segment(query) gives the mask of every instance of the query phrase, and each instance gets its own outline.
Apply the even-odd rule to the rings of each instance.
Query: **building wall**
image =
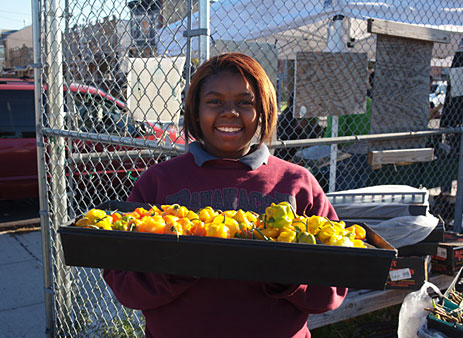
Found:
[[[33,52],[32,29],[32,24],[18,31],[8,35],[4,43],[5,49],[5,68],[21,67],[25,67],[33,62]]]

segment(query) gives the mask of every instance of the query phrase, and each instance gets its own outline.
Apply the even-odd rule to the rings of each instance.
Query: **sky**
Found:
[[[0,13],[0,29],[20,29],[24,27],[32,24],[31,8],[31,4],[32,0],[1,0]]]

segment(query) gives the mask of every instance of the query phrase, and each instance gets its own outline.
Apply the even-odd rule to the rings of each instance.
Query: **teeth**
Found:
[[[237,131],[241,130],[241,128],[233,127],[217,127],[218,130],[224,132],[239,132]]]

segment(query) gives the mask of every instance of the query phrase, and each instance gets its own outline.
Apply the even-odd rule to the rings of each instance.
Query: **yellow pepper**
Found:
[[[279,235],[277,239],[278,242],[295,242],[296,240],[296,231],[286,228],[283,228]]]
[[[297,216],[297,217],[293,219],[292,224],[293,227],[298,228],[299,228],[299,231],[303,232],[307,232],[308,230],[308,218],[303,216]]]
[[[355,233],[355,239],[365,240],[366,236],[366,230],[361,226],[357,224],[355,224],[345,229],[347,230],[347,231]]]
[[[110,215],[106,215],[104,218],[98,219],[94,226],[96,226],[102,229],[107,230],[112,230],[112,218]]]
[[[89,219],[89,224],[94,224],[94,225],[101,219],[105,218],[107,215],[105,211],[100,209],[92,209],[88,211],[85,216]]]
[[[209,206],[202,209],[198,212],[198,216],[200,220],[206,223],[208,223],[212,221],[212,220],[217,214],[213,208]]]
[[[164,233],[165,228],[166,224],[162,216],[160,215],[154,215],[152,216],[146,216],[141,219],[137,231],[142,232],[146,232],[157,233],[159,234]]]
[[[228,227],[223,223],[210,223],[208,227],[207,226],[206,236],[209,237],[229,238],[230,238],[230,231]]]
[[[321,228],[327,221],[327,219],[326,218],[321,216],[313,215],[314,216],[310,216],[307,221],[308,231],[309,232],[314,235],[318,235],[317,234]]]
[[[266,222],[269,227],[273,227],[282,228],[291,224],[295,216],[292,210],[291,205],[287,202],[281,202],[277,204],[273,203],[265,209]]]
[[[272,238],[276,239],[278,236],[280,232],[280,229],[276,228],[270,228],[260,229],[254,228],[253,231],[254,236],[259,239],[264,239],[268,240]]]

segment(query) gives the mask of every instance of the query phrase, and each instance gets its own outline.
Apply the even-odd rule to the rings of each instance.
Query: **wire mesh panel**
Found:
[[[183,153],[186,143],[183,134],[183,100],[191,75],[206,56],[239,50],[256,58],[267,72],[276,89],[280,113],[272,148],[274,155],[303,166],[312,172],[326,192],[346,190],[376,185],[400,184],[429,189],[431,212],[442,216],[449,224],[453,221],[461,134],[462,114],[463,21],[462,6],[455,1],[410,0],[406,1],[290,0],[221,0],[217,1],[177,0],[88,1],[72,0],[44,0],[39,9],[41,64],[40,128],[43,142],[46,196],[48,201],[53,299],[53,332],[58,336],[83,337],[140,337],[144,335],[143,318],[139,312],[122,307],[113,297],[102,278],[100,270],[67,267],[64,263],[56,227],[107,200],[125,200],[137,179],[148,167]],[[208,14],[208,27],[200,26],[200,17]],[[205,36],[208,42],[206,47],[199,42]],[[426,156],[416,155],[424,148]],[[374,30],[384,24],[385,30]]]

